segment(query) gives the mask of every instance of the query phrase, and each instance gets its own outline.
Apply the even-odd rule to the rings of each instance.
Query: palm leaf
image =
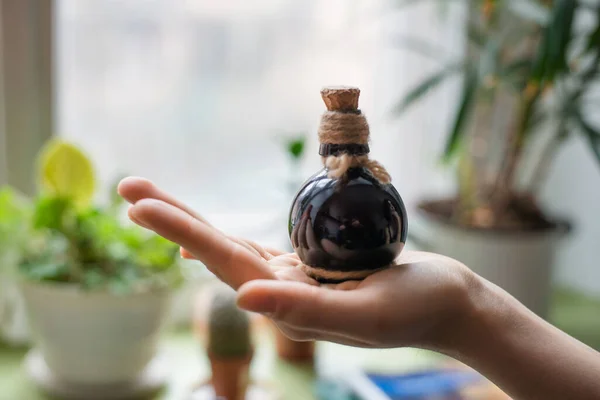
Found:
[[[431,90],[436,87],[448,77],[462,69],[462,64],[458,64],[454,65],[450,65],[428,77],[405,95],[401,101],[393,109],[394,114],[399,115],[405,112],[408,108],[425,95]]]
[[[586,48],[586,51],[591,51],[600,48],[600,7],[597,7],[596,12],[597,25],[593,32],[590,34]]]
[[[593,153],[597,160],[600,164],[600,130],[597,129],[590,124],[583,118],[581,114],[576,115],[576,119],[582,131],[587,138]]]
[[[556,58],[556,65],[557,73],[565,72],[569,70],[568,61],[567,59],[569,46],[573,39],[573,25],[578,4],[576,1],[570,0],[562,0],[562,9],[558,16],[556,24],[560,29],[556,39],[557,47],[552,53]]]
[[[556,0],[550,17],[550,21],[543,31],[543,35],[535,58],[534,67],[532,71],[531,80],[539,84],[546,82],[549,83],[553,82],[556,76],[561,73],[568,70],[567,55],[567,51],[572,38],[572,28],[577,6],[577,2],[573,0]]]
[[[442,162],[447,163],[452,160],[458,149],[465,132],[465,123],[471,113],[476,95],[479,81],[477,72],[471,68],[469,68],[466,75],[459,105],[456,114],[453,126],[447,140],[442,158]]]
[[[533,63],[533,67],[531,73],[530,80],[538,84],[540,84],[543,80],[546,69],[546,64],[548,59],[548,55],[550,46],[550,39],[551,37],[550,30],[547,26],[543,31],[542,37],[537,48]]]
[[[552,21],[548,27],[548,53],[547,62],[544,79],[548,82],[553,82],[556,76],[561,73],[568,70],[567,55],[568,47],[572,39],[572,29],[577,3],[573,0],[557,0],[554,10]]]

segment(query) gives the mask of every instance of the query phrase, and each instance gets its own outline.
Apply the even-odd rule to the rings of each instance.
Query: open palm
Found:
[[[238,303],[242,308],[269,316],[285,334],[295,340],[324,340],[361,347],[385,347],[412,346],[428,348],[435,347],[440,333],[448,329],[460,319],[459,311],[467,300],[465,287],[470,281],[470,271],[459,262],[436,254],[404,251],[397,260],[397,265],[371,275],[364,280],[322,285],[297,268],[301,263],[297,255],[263,247],[251,241],[230,236],[219,230],[195,212],[144,178],[125,178],[119,186],[119,192],[131,205],[129,215],[132,221],[180,245],[182,257],[199,260],[221,280],[238,291]]]

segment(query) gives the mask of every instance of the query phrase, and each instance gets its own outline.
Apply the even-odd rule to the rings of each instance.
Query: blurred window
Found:
[[[316,125],[323,106],[319,96],[320,87],[327,84],[371,85],[373,73],[371,52],[377,24],[372,2],[365,0],[320,1],[316,0],[184,0],[180,1],[164,0],[56,0],[56,61],[58,133],[82,145],[94,159],[105,187],[121,174],[135,174],[150,178],[205,212],[254,211],[281,209],[289,203],[289,193],[283,191],[289,170],[284,144],[285,138],[301,132],[308,132],[310,141],[316,142]],[[318,162],[314,148],[309,148],[310,160],[308,169],[317,170]]]

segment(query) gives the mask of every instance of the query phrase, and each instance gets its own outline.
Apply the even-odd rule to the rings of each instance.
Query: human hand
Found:
[[[322,340],[360,347],[376,347],[381,348],[407,346],[436,349],[448,341],[449,333],[454,331],[453,327],[466,317],[473,274],[462,264],[452,259],[432,253],[404,251],[397,260],[396,265],[376,273],[360,281],[349,281],[338,284],[321,285],[297,268],[301,263],[297,255],[264,248],[253,242],[229,236],[214,227],[203,218],[147,180],[139,178],[125,178],[119,186],[119,193],[130,203],[129,216],[132,221],[180,245],[182,257],[198,259],[220,279],[238,291],[238,303],[241,308],[266,315],[274,321],[284,334],[295,340]]]

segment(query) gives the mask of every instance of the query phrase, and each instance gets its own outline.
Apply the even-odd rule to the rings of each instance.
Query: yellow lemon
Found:
[[[40,178],[40,183],[43,189],[49,193],[70,199],[77,205],[83,207],[89,205],[95,192],[95,178],[92,164],[88,157],[76,146],[70,143],[57,139],[53,139],[43,148],[39,156]]]

